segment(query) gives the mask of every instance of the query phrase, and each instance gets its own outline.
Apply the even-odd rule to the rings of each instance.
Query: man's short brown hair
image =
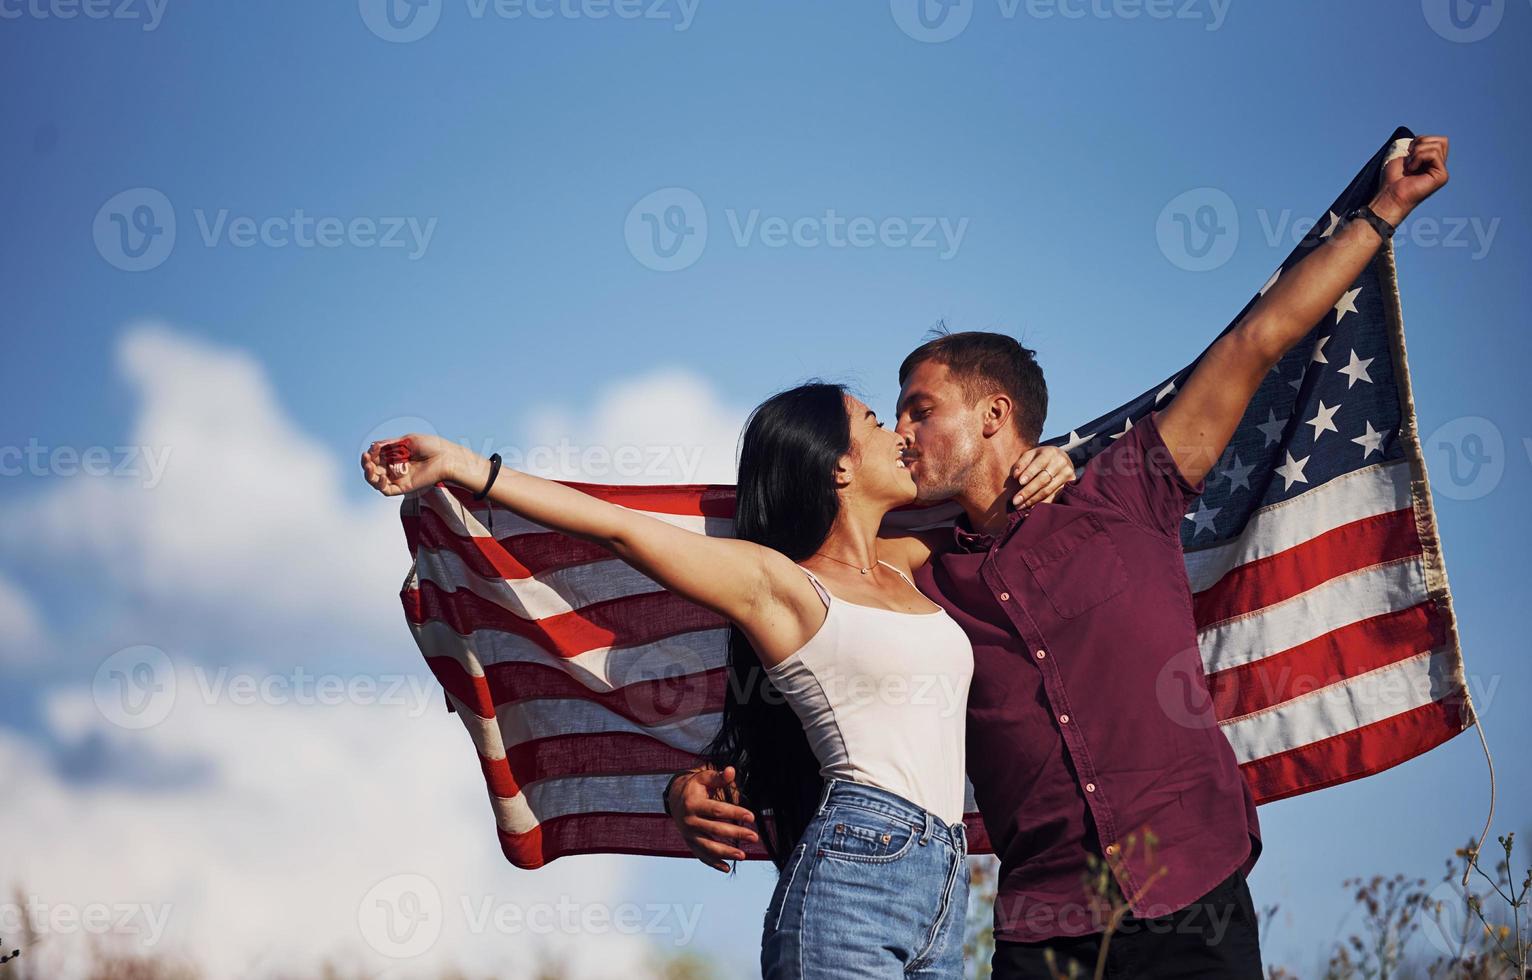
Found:
[[[1040,440],[1047,411],[1047,388],[1043,373],[1035,358],[1035,351],[1024,347],[1014,338],[1002,334],[981,331],[947,332],[944,326],[937,326],[936,337],[917,348],[906,357],[899,368],[899,380],[901,387],[917,366],[928,360],[945,365],[971,404],[997,391],[1010,397],[1015,407],[1013,417],[1018,432],[1029,444],[1036,445]]]

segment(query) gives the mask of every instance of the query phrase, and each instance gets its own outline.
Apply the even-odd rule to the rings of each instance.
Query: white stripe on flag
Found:
[[[422,581],[430,581],[447,593],[463,588],[523,619],[533,620],[560,615],[601,602],[664,591],[661,585],[626,562],[613,558],[544,571],[530,577],[509,579],[483,576],[471,570],[459,555],[449,550],[422,548],[419,552],[418,575]]]
[[[1222,727],[1241,764],[1330,738],[1431,703],[1461,689],[1454,680],[1455,654],[1449,647],[1421,652],[1414,657],[1347,679],[1255,713],[1224,722]]]
[[[1192,592],[1202,592],[1216,584],[1229,570],[1245,563],[1282,552],[1329,531],[1360,519],[1411,507],[1409,462],[1405,461],[1379,464],[1345,474],[1299,496],[1260,508],[1252,514],[1242,537],[1219,545],[1185,553],[1185,562]]]
[[[511,798],[490,795],[498,827],[505,832],[520,834],[534,829],[543,821],[590,812],[637,814],[662,814],[660,796],[669,773],[571,777],[539,781],[523,788],[522,792]]]
[[[510,747],[543,737],[616,733],[644,734],[666,745],[691,753],[699,753],[717,732],[721,724],[721,713],[713,712],[693,715],[665,725],[645,725],[631,720],[597,703],[580,699],[538,699],[496,707],[500,738],[505,746]]]
[[[1261,610],[1199,631],[1199,644],[1209,673],[1247,664],[1302,644],[1346,625],[1419,604],[1427,598],[1422,561],[1418,555],[1347,573]]]
[[[726,629],[716,629],[682,633],[650,643],[621,648],[601,647],[567,658],[550,653],[531,640],[511,633],[485,628],[464,636],[445,623],[433,620],[413,629],[424,657],[450,657],[472,676],[483,676],[483,668],[506,663],[538,663],[564,671],[598,694],[637,682],[670,678],[721,667],[727,663]]]
[[[447,491],[437,488],[434,492],[423,494],[420,498],[427,508],[438,514],[455,534],[489,538],[489,530],[479,519],[477,515]],[[675,526],[712,536],[733,536],[733,519],[661,513],[634,509],[639,512]],[[495,509],[495,526],[494,537],[503,539],[510,536],[537,533],[557,533],[498,506]]]

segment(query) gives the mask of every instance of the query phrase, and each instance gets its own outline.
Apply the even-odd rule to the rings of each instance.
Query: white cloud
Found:
[[[67,915],[103,908],[139,950],[192,958],[217,977],[312,970],[325,955],[379,977],[429,975],[446,963],[516,976],[539,947],[562,952],[576,976],[610,976],[613,963],[635,964],[698,924],[680,912],[661,936],[590,926],[637,896],[654,895],[653,862],[617,857],[566,858],[533,873],[512,868],[500,854],[482,777],[467,736],[431,684],[427,704],[302,704],[290,696],[240,703],[227,692],[208,696],[208,671],[243,661],[237,672],[283,680],[274,667],[298,617],[317,631],[296,653],[313,673],[341,670],[324,636],[345,636],[379,672],[402,663],[424,678],[400,617],[396,593],[407,567],[395,501],[349,501],[341,481],[358,479],[353,458],[338,459],[285,412],[258,360],[153,323],[124,331],[116,364],[139,401],[127,441],[151,451],[137,477],[71,476],[50,481],[40,495],[7,507],[0,543],[33,564],[69,575],[83,569],[68,630],[50,630],[24,594],[0,580],[0,627],[20,636],[60,635],[86,646],[156,644],[173,651],[174,705],[156,725],[127,726],[76,673],[39,692],[41,731],[0,730],[0,764],[10,805],[0,808],[0,840],[8,841],[0,889],[0,936],[10,940],[15,915],[37,911],[9,906],[13,886]],[[539,413],[529,444],[649,448],[654,474],[568,474],[597,482],[733,481],[733,447],[744,415],[694,376],[668,371],[609,388],[578,416],[561,409]],[[439,897],[439,936],[416,958],[393,960],[376,948],[388,929],[365,911],[421,875]],[[55,921],[54,934],[31,961],[63,979],[81,973],[88,934]],[[734,923],[726,902],[710,902],[705,934]],[[540,914],[544,929],[504,926]]]
[[[288,616],[316,616],[359,625],[379,622],[379,610],[398,589],[408,565],[394,502],[368,506],[346,502],[340,481],[353,478],[354,461],[337,459],[286,415],[260,364],[247,353],[214,346],[155,323],[128,328],[117,347],[117,366],[141,404],[126,441],[140,452],[136,475],[72,476],[48,493],[18,505],[1,532],[9,548],[41,558],[74,557],[100,569],[128,594],[220,613],[245,623],[277,611]]]
[[[54,910],[41,920],[49,936],[32,958],[78,956],[87,935],[58,918],[105,906],[117,939],[135,952],[189,957],[217,976],[258,975],[281,970],[312,972],[324,957],[386,975],[416,975],[453,963],[481,969],[506,968],[513,949],[524,956],[538,943],[574,954],[577,968],[596,970],[595,955],[637,960],[645,940],[629,936],[531,935],[487,927],[474,911],[483,906],[529,908],[558,895],[576,895],[583,904],[610,904],[625,882],[611,867],[594,876],[567,860],[532,873],[513,870],[500,856],[470,743],[457,720],[443,712],[416,718],[399,708],[361,704],[309,707],[290,704],[239,705],[178,696],[174,712],[160,725],[133,732],[107,723],[84,693],[61,690],[46,705],[52,736],[87,734],[112,751],[195,756],[216,763],[216,778],[200,785],[153,793],[117,785],[82,786],[58,778],[27,739],[0,732],[0,770],[7,774],[6,798],[22,804],[0,808],[0,839],[7,841],[3,922],[8,940],[16,938],[15,915],[36,919],[40,903]],[[370,943],[379,911],[363,901],[377,883],[405,875],[418,875],[440,899],[439,918],[425,922],[415,947]],[[13,886],[28,897],[19,912],[12,902]],[[189,691],[196,681],[182,675],[177,687]]]
[[[35,662],[41,657],[44,634],[40,618],[30,598],[9,580],[0,576],[0,663],[17,665]]]
[[[749,409],[725,403],[710,382],[684,370],[670,368],[604,388],[586,410],[577,412],[563,406],[532,414],[528,426],[529,443],[521,450],[530,471],[549,477],[597,483],[733,483],[736,477],[735,448]]]

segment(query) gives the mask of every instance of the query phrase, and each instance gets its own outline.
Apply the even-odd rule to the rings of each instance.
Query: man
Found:
[[[1178,528],[1266,374],[1335,305],[1394,226],[1446,182],[1447,138],[1423,135],[1387,165],[1370,213],[1348,221],[1276,281],[1237,326],[1212,345],[1169,406],[1120,433],[1049,506],[1019,512],[1010,505],[1016,484],[1030,475],[1011,464],[1041,437],[1047,386],[1031,352],[1002,334],[970,333],[942,336],[913,351],[901,365],[898,432],[907,440],[907,464],[924,502],[956,499],[964,511],[952,529],[903,539],[924,564],[916,583],[963,626],[974,646],[975,668],[968,705],[968,775],[1001,867],[994,922],[996,980],[1055,976],[1046,959],[1050,949],[1062,971],[1071,957],[1091,974],[1104,950],[1107,977],[1262,977],[1256,914],[1244,879],[1261,850],[1253,800],[1228,742],[1216,725],[1195,726],[1162,708],[1155,687],[1169,663],[1198,647]],[[709,863],[744,855],[733,844],[751,841],[749,812],[724,802],[734,774],[699,770],[674,779],[666,800],[693,852]]]

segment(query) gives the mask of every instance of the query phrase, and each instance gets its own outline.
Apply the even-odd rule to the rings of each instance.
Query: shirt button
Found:
[[[998,598],[1002,601],[1008,601],[1010,598],[1010,594],[1007,592],[1001,592]]]
[[[1095,783],[1087,783],[1085,788],[1088,793],[1094,793],[1096,789]]]
[[[1038,649],[1035,655],[1037,659],[1044,659],[1046,655],[1045,650]]]
[[[1062,714],[1058,717],[1061,724],[1067,724],[1071,717],[1067,714]]]

